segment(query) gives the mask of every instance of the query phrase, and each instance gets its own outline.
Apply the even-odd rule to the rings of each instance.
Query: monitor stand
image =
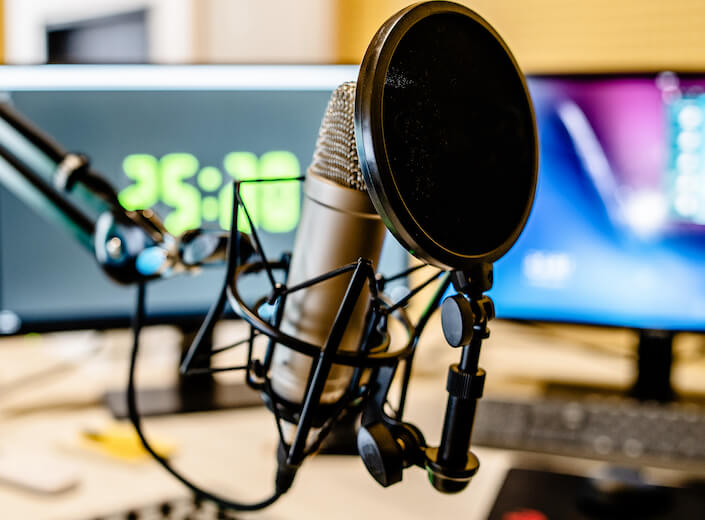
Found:
[[[137,404],[140,415],[145,417],[231,409],[259,406],[263,404],[259,394],[244,383],[234,383],[224,384],[217,381],[212,374],[202,374],[186,376],[179,373],[177,385],[167,387],[142,389],[137,392]],[[104,402],[116,419],[125,419],[128,415],[126,394],[123,390],[106,393]],[[197,332],[198,328],[182,327],[181,331],[182,335],[181,348],[182,353],[188,349]],[[204,362],[198,368],[210,367],[210,356],[203,356]],[[203,348],[212,349],[212,336]]]
[[[625,389],[615,386],[596,386],[588,384],[546,381],[546,394],[557,396],[581,396],[589,393],[615,396],[630,397],[642,401],[655,401],[664,403],[676,400],[680,397],[673,389],[671,377],[673,361],[673,343],[675,332],[649,329],[638,329],[639,337],[635,365],[635,377],[630,387]]]
[[[674,332],[668,331],[641,329],[639,333],[639,342],[638,346],[636,379],[629,392],[630,396],[642,401],[655,401],[666,402],[674,400],[676,396],[671,383],[671,372],[673,361],[673,346]]]

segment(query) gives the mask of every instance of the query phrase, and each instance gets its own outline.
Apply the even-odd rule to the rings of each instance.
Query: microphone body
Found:
[[[335,89],[324,116],[312,163],[304,185],[304,199],[301,219],[296,236],[287,283],[292,286],[356,261],[362,257],[376,264],[380,256],[386,228],[367,194],[361,174],[355,144],[353,115],[355,91],[355,83],[346,83]],[[288,295],[280,328],[285,333],[316,345],[324,345],[352,275],[346,273]],[[294,351],[282,345],[276,345],[272,359],[271,374],[272,388],[277,395],[288,402],[302,404],[311,371],[312,358]],[[339,347],[343,350],[356,351],[359,347],[367,311],[369,290],[365,288],[355,307]],[[333,403],[341,397],[352,375],[352,367],[333,365],[320,399],[321,403]]]
[[[305,196],[301,219],[294,246],[288,280],[288,285],[295,285],[347,264],[354,263],[362,256],[377,264],[385,234],[385,227],[365,192],[346,187],[310,172],[303,187]],[[285,333],[316,345],[324,345],[352,275],[347,273],[288,295],[280,329]],[[278,344],[274,352],[272,364],[272,388],[282,399],[300,404],[304,398],[313,359]],[[354,352],[359,346],[367,309],[369,290],[365,288],[355,307],[339,348]],[[333,365],[321,397],[321,403],[333,403],[341,397],[352,375],[353,368]]]

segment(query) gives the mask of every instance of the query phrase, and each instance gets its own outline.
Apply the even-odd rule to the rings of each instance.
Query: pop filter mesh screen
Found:
[[[468,17],[452,13],[441,13],[422,19],[403,36],[391,60],[385,79],[382,121],[387,156],[395,184],[409,213],[430,238],[444,248],[461,255],[484,255],[499,247],[517,232],[532,198],[535,179],[535,146],[532,113],[520,75],[505,49],[485,27]]]

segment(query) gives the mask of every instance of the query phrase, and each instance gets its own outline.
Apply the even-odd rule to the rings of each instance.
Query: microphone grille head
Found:
[[[367,191],[360,168],[356,145],[354,125],[354,111],[356,82],[346,82],[339,86],[332,94],[322,121],[313,157],[313,161],[308,170],[308,174],[316,174],[343,186],[361,191]]]

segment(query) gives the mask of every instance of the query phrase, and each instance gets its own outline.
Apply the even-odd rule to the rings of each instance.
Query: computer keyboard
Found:
[[[577,399],[551,398],[523,401],[495,400],[484,398],[479,401],[473,436],[473,444],[501,448],[540,452],[667,467],[705,467],[705,406],[691,403],[645,403],[622,397],[595,397]]]
[[[213,503],[190,498],[181,498],[177,499],[167,500],[125,509],[113,513],[91,517],[91,520],[231,520],[235,518],[234,513],[221,510]]]

